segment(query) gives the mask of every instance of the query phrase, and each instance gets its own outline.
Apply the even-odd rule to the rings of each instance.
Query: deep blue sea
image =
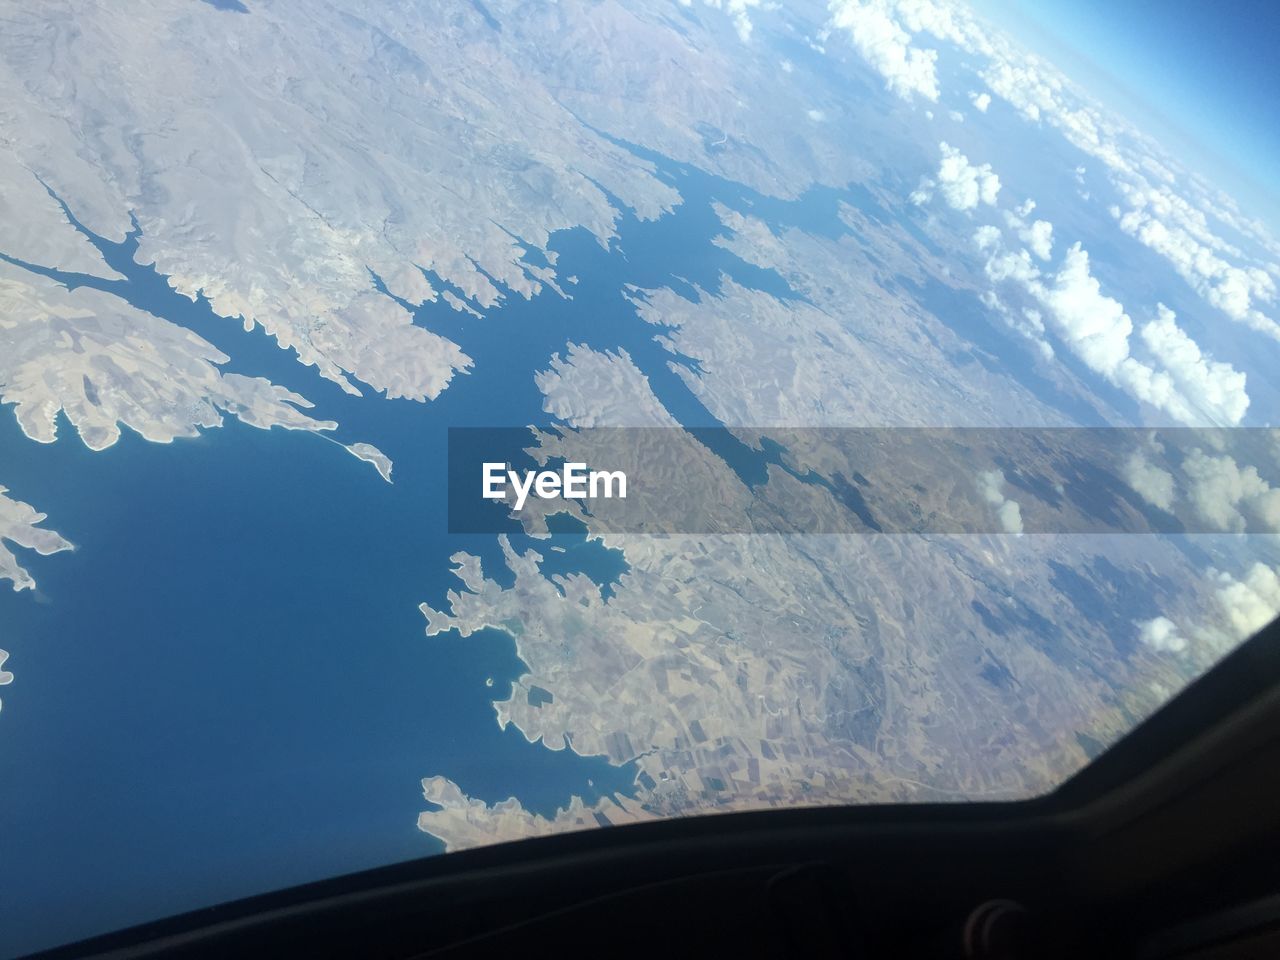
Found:
[[[863,192],[820,190],[787,204],[637,150],[679,189],[686,202],[660,221],[643,223],[626,211],[608,250],[580,229],[553,236],[560,275],[580,278],[568,301],[549,291],[530,301],[514,296],[479,320],[434,303],[418,311],[415,321],[458,342],[476,364],[430,404],[349,397],[268,339],[175,294],[152,268],[134,263],[135,235],[119,245],[88,235],[126,279],[112,282],[25,265],[72,285],[93,284],[204,336],[233,358],[227,370],[268,377],[316,401],[315,416],[340,421],[339,440],[373,442],[395,461],[393,486],[371,468],[315,434],[249,428],[237,422],[164,446],[128,433],[106,452],[89,452],[64,420],[54,445],[24,439],[8,407],[0,408],[0,484],[44,512],[78,550],[44,558],[20,551],[40,585],[37,593],[0,590],[0,646],[12,653],[0,724],[0,954],[12,955],[222,901],[438,852],[440,844],[416,828],[422,776],[444,774],[489,803],[513,796],[548,816],[572,797],[630,791],[635,769],[533,743],[497,725],[492,704],[524,670],[511,637],[500,631],[426,638],[419,602],[440,606],[455,581],[447,557],[460,549],[481,555],[488,575],[510,585],[495,536],[447,534],[444,502],[446,431],[450,425],[513,426],[550,423],[532,376],[570,341],[630,352],[667,408],[689,428],[718,426],[669,364],[694,362],[669,353],[653,339],[663,331],[638,319],[623,286],[718,289],[722,274],[781,297],[796,296],[778,274],[749,265],[711,242],[721,228],[710,201],[826,235],[845,230],[835,213],[841,198],[883,217]],[[627,572],[626,558],[565,522],[541,568],[545,576],[584,571],[609,598]],[[762,478],[766,456],[714,430],[703,440],[752,483]]]

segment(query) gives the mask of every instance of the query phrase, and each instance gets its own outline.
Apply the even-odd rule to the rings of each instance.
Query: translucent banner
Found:
[[[1070,533],[1271,533],[1280,529],[1280,432],[1272,429],[982,428],[719,428],[707,429],[657,428],[456,428],[449,431],[449,531],[474,533],[545,529],[545,517],[564,512],[588,521],[592,532],[672,534],[820,533],[1007,534]]]

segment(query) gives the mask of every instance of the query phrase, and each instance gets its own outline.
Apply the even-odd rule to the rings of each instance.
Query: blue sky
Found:
[[[1280,58],[1275,47],[1280,38],[1280,2],[1276,0],[1074,0],[978,0],[976,7],[1058,65],[1071,77],[1161,140],[1190,167],[1200,170],[1246,205],[1254,203],[1267,208],[1254,211],[1280,227]]]

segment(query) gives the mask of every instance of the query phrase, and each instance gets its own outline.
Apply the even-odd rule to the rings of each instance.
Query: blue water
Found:
[[[225,430],[168,449],[129,436],[101,455],[69,442],[41,447],[23,439],[8,415],[0,420],[4,474],[16,497],[52,505],[78,551],[29,562],[41,585],[38,597],[0,591],[0,619],[16,680],[6,691],[0,742],[0,805],[4,821],[0,915],[7,950],[18,950],[250,893],[435,852],[439,845],[415,828],[420,776],[445,772],[471,794],[493,803],[515,793],[529,807],[548,815],[573,792],[589,796],[628,788],[632,771],[527,744],[515,728],[499,731],[491,705],[523,671],[510,636],[501,632],[427,639],[414,600],[442,581],[440,558],[417,546],[394,491],[366,466],[312,437],[229,424]]]
[[[549,291],[529,301],[513,295],[481,320],[429,303],[415,321],[456,341],[477,363],[431,404],[350,397],[272,341],[173,293],[152,267],[135,263],[138,231],[117,244],[81,229],[125,279],[105,281],[4,258],[72,286],[91,285],[197,332],[231,356],[230,371],[269,377],[316,402],[315,416],[341,422],[340,440],[374,442],[395,461],[394,485],[385,484],[370,467],[316,436],[228,424],[194,439],[156,446],[130,433],[102,454],[87,451],[64,421],[52,446],[23,439],[8,407],[0,409],[0,483],[50,515],[49,525],[79,545],[75,553],[21,558],[41,584],[37,594],[0,590],[0,645],[12,653],[0,724],[0,953],[18,953],[220,901],[436,852],[440,844],[416,829],[421,777],[443,773],[486,802],[516,795],[527,808],[549,814],[571,798],[631,791],[635,768],[528,743],[515,729],[499,730],[492,705],[524,671],[511,636],[492,629],[465,640],[452,633],[427,639],[418,602],[440,605],[456,586],[447,557],[461,549],[481,556],[487,575],[511,585],[496,536],[447,534],[443,459],[447,427],[548,425],[532,375],[570,341],[631,353],[665,407],[750,482],[760,482],[780,450],[752,451],[720,426],[670,365],[698,368],[653,339],[665,331],[639,320],[623,285],[716,291],[723,275],[785,299],[797,296],[776,273],[747,264],[710,241],[721,231],[711,200],[818,233],[840,231],[836,202],[869,203],[860,191],[817,191],[791,204],[645,153],[687,201],[668,217],[643,223],[621,205],[620,237],[606,250],[581,229],[553,236],[560,274],[580,277],[570,302]],[[543,575],[586,572],[607,600],[627,568],[624,556],[566,526],[549,543],[515,537],[516,545],[544,552]]]
[[[549,540],[533,541],[531,545],[544,556],[538,564],[540,572],[549,579],[574,573],[584,574],[600,588],[602,599],[607,600],[614,595],[615,586],[630,568],[621,549],[605,547],[602,539],[588,536],[588,528],[582,521],[566,513],[558,513],[547,516],[546,525],[552,536]],[[515,540],[518,550],[523,541]],[[565,591],[557,584],[562,596]]]

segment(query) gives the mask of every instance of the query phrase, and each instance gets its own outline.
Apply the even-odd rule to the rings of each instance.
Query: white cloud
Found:
[[[1178,475],[1150,462],[1143,450],[1134,451],[1122,470],[1125,481],[1148,502],[1166,511],[1174,512],[1174,506],[1180,500],[1189,506],[1197,522],[1208,533],[1280,532],[1280,488],[1272,487],[1253,465],[1240,466],[1228,453],[1209,454],[1198,448],[1192,448],[1175,469]],[[1199,435],[1212,447],[1223,447],[1221,432],[1211,431]],[[1158,442],[1152,449],[1162,454],[1164,448]]]
[[[809,120],[816,122],[821,122],[825,120],[825,115],[822,110],[814,109],[809,109],[806,114]]]
[[[1147,363],[1131,355],[1130,340],[1135,325],[1119,302],[1103,293],[1099,282],[1091,273],[1088,254],[1078,242],[1069,248],[1056,275],[1043,276],[1026,248],[1009,252],[1004,246],[999,228],[985,224],[973,233],[974,246],[987,255],[983,272],[994,285],[1007,282],[1017,285],[1037,300],[1044,311],[1023,310],[1021,322],[1009,312],[991,290],[984,303],[1004,313],[1014,327],[1037,343],[1046,360],[1054,355],[1044,336],[1046,324],[1087,367],[1139,400],[1188,425],[1239,425],[1249,406],[1245,375],[1226,363],[1211,360],[1177,324],[1173,312],[1158,304],[1156,317],[1141,328],[1141,339],[1151,360]],[[1034,228],[1009,214],[1006,221],[1024,238],[1037,239]],[[1051,227],[1039,238],[1049,243]],[[927,194],[930,180],[916,194]],[[928,199],[913,194],[913,202]]]
[[[1163,615],[1137,624],[1140,640],[1158,652],[1181,653],[1192,650],[1201,655],[1201,659],[1211,660],[1230,650],[1269,624],[1280,612],[1280,577],[1276,569],[1263,562],[1254,562],[1241,579],[1213,568],[1208,571],[1209,582],[1213,589],[1212,602],[1215,614],[1208,620],[1183,628]]]
[[[976,107],[981,97],[1000,96],[1030,122],[1057,130],[1067,142],[1102,164],[1105,174],[1127,202],[1114,214],[1123,229],[1171,264],[1199,296],[1232,319],[1280,341],[1280,325],[1266,305],[1278,302],[1280,244],[1259,221],[1244,216],[1233,199],[1183,168],[1146,135],[1102,107],[1045,60],[1017,46],[1010,38],[985,26],[959,3],[942,0],[831,0],[832,21],[860,34],[855,46],[902,97],[918,92],[936,101],[939,92],[934,51],[913,47],[921,32],[955,44],[978,63],[977,72],[991,93],[968,93]],[[1227,242],[1216,225],[1221,225],[1254,242],[1258,249],[1247,253]],[[1073,170],[1082,198],[1090,198],[1085,166]]]
[[[717,9],[722,9],[730,16],[740,40],[745,43],[750,41],[754,29],[748,11],[762,6],[762,0],[704,0],[707,6]]]
[[[1158,652],[1181,653],[1187,649],[1187,640],[1179,634],[1177,626],[1170,620],[1163,616],[1159,616],[1150,620],[1138,623],[1140,641]]]
[[[949,119],[957,123],[963,123],[965,119],[965,115],[961,112],[957,110],[951,110],[948,114]]]
[[[1101,286],[1090,271],[1088,254],[1078,242],[1067,250],[1061,270],[1046,284],[1032,278],[1025,286],[1047,310],[1055,332],[1089,368],[1137,398],[1188,425],[1239,425],[1250,402],[1245,389],[1245,376],[1227,364],[1206,359],[1196,343],[1176,325],[1174,314],[1161,305],[1156,319],[1143,326],[1142,339],[1156,365],[1146,364],[1131,356],[1129,338],[1134,324],[1118,301],[1102,293]],[[1025,274],[1009,272],[1008,277],[1023,281]]]
[[[975,244],[979,251],[984,251],[995,248],[1000,243],[1001,237],[1001,233],[998,227],[989,224],[980,226],[975,232],[973,238]]]
[[[1090,368],[1117,383],[1121,378],[1122,365],[1129,356],[1128,338],[1134,326],[1120,303],[1102,293],[1100,283],[1091,275],[1088,254],[1077,241],[1067,252],[1061,269],[1048,286],[1036,285],[1032,288],[1055,322],[1055,331]]]
[[[1112,211],[1121,228],[1170,263],[1205,302],[1247,327],[1280,341],[1280,325],[1265,308],[1280,299],[1280,245],[1261,224],[1244,216],[1232,199],[1182,167],[1145,134],[1102,107],[1053,66],[977,20],[964,6],[949,0],[830,0],[831,26],[847,34],[860,54],[885,77],[888,88],[905,98],[940,99],[935,50],[925,48],[921,35],[952,43],[969,56],[988,91],[968,93],[976,108],[980,97],[1001,97],[1031,122],[1057,131],[1067,142],[1097,162],[1122,201]],[[1070,311],[1070,298],[1087,291],[1072,288],[1068,281],[1081,278],[1077,260],[1065,266],[1061,284],[1044,284],[1041,291],[1055,302],[1045,313],[1087,364],[1136,397],[1186,423],[1238,423],[1247,402],[1240,373],[1200,356],[1198,345],[1160,318],[1142,338],[1155,361],[1155,367],[1129,355],[1128,338],[1134,327],[1114,299],[1094,298],[1103,313],[1092,321],[1080,311]],[[926,178],[910,196],[912,203],[925,204],[938,192],[956,209],[971,210],[986,201],[980,188],[977,194],[961,159],[953,160],[955,181]],[[1053,225],[1041,219],[1017,231],[1025,247],[1046,263],[1053,254]],[[1087,200],[1098,177],[1091,162],[1063,171]],[[1257,245],[1250,253],[1223,238],[1221,225]],[[1019,218],[1028,219],[1032,205],[1016,208]],[[992,172],[992,200],[999,182]]]
[[[871,67],[884,77],[887,89],[906,100],[916,94],[930,101],[938,101],[939,90],[936,72],[937,51],[910,46],[911,36],[892,15],[892,4],[885,0],[832,0],[830,6],[832,26],[844,32],[855,49]]]
[[[1053,242],[1053,227],[1051,223],[1045,220],[1036,220],[1031,224],[1020,229],[1019,236],[1037,257],[1046,261],[1051,258]]]
[[[998,508],[997,513],[1003,529],[1008,533],[1021,534],[1023,527],[1019,504],[1011,499],[1006,499]]]
[[[977,228],[973,235],[973,241],[978,250],[989,254],[984,266],[984,273],[993,284],[1009,281],[1014,281],[1024,288],[1030,287],[1041,275],[1027,251],[1009,252],[1003,247],[1001,229],[988,223]],[[1053,347],[1044,339],[1045,329],[1042,314],[1035,309],[1023,309],[1020,314],[1011,312],[992,289],[980,293],[980,299],[988,308],[1000,312],[1015,330],[1032,340],[1043,358],[1050,361],[1054,356]]]
[[[979,112],[986,113],[988,109],[992,99],[990,94],[986,92],[979,93],[970,91],[969,98],[974,106]]]
[[[1275,279],[1261,266],[1245,267],[1232,265],[1223,256],[1240,252],[1222,243],[1206,242],[1204,216],[1166,187],[1144,189],[1131,186],[1123,189],[1132,205],[1127,212],[1116,211],[1120,228],[1168,260],[1183,279],[1207,302],[1234,320],[1280,340],[1280,325],[1257,309],[1258,302],[1274,303],[1277,293]]]
[[[1171,511],[1174,501],[1174,478],[1171,473],[1149,462],[1141,451],[1135,451],[1127,461],[1124,470],[1124,479],[1129,486],[1151,504],[1165,511]]]
[[[1053,226],[1049,221],[1041,219],[1029,224],[1025,220],[1036,207],[1034,200],[1028,199],[1012,211],[1005,211],[1004,218],[1006,223],[1039,259],[1046,261],[1052,257],[1053,237]]]
[[[1176,388],[1196,410],[1211,422],[1239,425],[1249,405],[1249,398],[1246,391],[1246,374],[1237,371],[1229,364],[1206,358],[1197,344],[1177,325],[1174,313],[1159,303],[1156,319],[1144,325],[1141,332],[1142,340],[1152,355],[1169,374]]]
[[[1005,533],[1018,534],[1024,532],[1019,503],[1006,497],[1003,492],[1005,478],[1001,470],[992,470],[979,473],[977,479],[978,490],[985,501],[994,507],[1002,529]]]
[[[783,59],[779,64],[782,71],[789,74],[793,72],[794,67],[791,61],[787,59]]]
[[[940,192],[949,205],[958,210],[973,209],[979,202],[994,206],[1001,186],[998,175],[993,172],[990,164],[972,165],[964,154],[944,142],[939,145],[943,156],[937,175]]]
[[[1044,339],[1045,327],[1042,314],[1037,309],[1025,308],[1022,312],[1022,323],[1015,322],[1013,326],[1033,341],[1043,359],[1047,361],[1054,359],[1056,355],[1052,345]]]
[[[1024,286],[1028,286],[1040,276],[1040,272],[1025,249],[1015,252],[1001,252],[990,257],[984,267],[984,271],[989,279],[994,283],[1012,280]]]
[[[1211,456],[1196,448],[1183,461],[1182,470],[1187,479],[1187,497],[1198,516],[1215,530],[1242,532],[1249,528],[1280,532],[1280,488],[1272,488],[1253,466],[1240,467],[1230,455]]]
[[[1275,569],[1258,561],[1250,569],[1242,580],[1238,580],[1226,573],[1216,571],[1215,578],[1218,583],[1217,599],[1236,638],[1242,640],[1252,635],[1272,621],[1280,611],[1280,577]]]
[[[911,202],[918,205],[928,202],[936,189],[953,209],[964,211],[975,209],[980,203],[994,205],[1001,186],[998,175],[993,172],[990,164],[972,165],[963,153],[943,141],[939,145],[942,157],[935,179],[925,178],[917,189],[910,196]]]

